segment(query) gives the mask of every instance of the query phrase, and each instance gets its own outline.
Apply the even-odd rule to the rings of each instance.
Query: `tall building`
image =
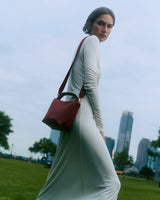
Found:
[[[116,149],[116,153],[119,153],[123,151],[125,147],[129,152],[130,141],[131,139],[132,126],[133,124],[133,112],[126,111],[125,110],[122,114],[120,122],[118,137],[117,145]]]
[[[51,128],[50,138],[52,141],[54,143],[58,146],[59,143],[60,131],[52,129]]]
[[[58,146],[59,142],[60,135],[60,131],[52,129],[51,128],[50,139],[51,141]],[[54,156],[52,156],[49,152],[47,159],[50,163],[51,160],[52,162],[54,158]]]
[[[112,158],[114,148],[115,142],[115,140],[109,137],[106,137],[105,135],[106,144],[111,157]]]
[[[138,146],[137,157],[135,165],[140,171],[146,164],[147,166],[148,158],[148,150],[150,147],[150,143],[149,139],[143,138],[144,139],[140,139],[142,140],[140,141]]]

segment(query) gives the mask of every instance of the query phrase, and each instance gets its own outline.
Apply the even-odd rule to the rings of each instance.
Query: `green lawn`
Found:
[[[34,200],[36,197],[40,189],[44,183],[46,179],[46,177],[49,171],[49,169],[45,168],[43,165],[34,163],[30,163],[25,161],[14,160],[2,158],[0,158],[0,200]]]
[[[120,191],[118,200],[160,200],[160,188],[158,187],[158,183],[153,181],[147,180],[138,179],[130,178],[126,178],[123,184],[122,178],[120,178],[121,182],[121,189]]]
[[[24,161],[12,160],[8,159],[0,158],[0,200],[35,200],[36,197],[38,193],[45,181],[49,170],[42,165],[34,163],[29,163]],[[118,200],[160,200],[160,188],[158,188],[158,183],[156,182],[136,179],[128,178],[126,178],[124,184],[120,177],[122,186],[120,192]]]

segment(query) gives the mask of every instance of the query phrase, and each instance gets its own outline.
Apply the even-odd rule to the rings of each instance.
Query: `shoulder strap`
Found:
[[[71,66],[67,74],[60,87],[58,92],[58,96],[62,93],[64,89],[70,74],[72,68],[77,56],[81,46],[83,42],[87,37],[83,38],[79,45],[77,49],[77,51]],[[83,96],[85,96],[81,93],[83,93],[82,89],[83,90],[82,88],[80,93],[82,97]]]

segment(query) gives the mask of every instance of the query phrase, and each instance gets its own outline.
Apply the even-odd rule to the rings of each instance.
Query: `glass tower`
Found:
[[[52,129],[51,128],[51,132],[50,137],[51,141],[57,145],[58,147],[60,135],[60,131]]]
[[[123,151],[124,149],[125,148],[126,148],[128,152],[129,150],[130,143],[131,137],[132,128],[133,122],[133,112],[126,111],[125,110],[122,114],[120,122],[118,138],[116,150],[116,153],[119,153]]]
[[[111,157],[112,159],[113,155],[114,148],[115,142],[115,140],[109,137],[106,137],[105,135],[106,144]]]
[[[150,143],[149,139],[144,138],[142,139],[141,140],[138,146],[137,157],[135,165],[139,170],[146,165],[147,165],[148,157],[148,150],[150,147]]]

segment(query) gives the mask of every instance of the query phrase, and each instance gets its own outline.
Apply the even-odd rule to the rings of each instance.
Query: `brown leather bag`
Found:
[[[43,122],[49,126],[50,128],[58,130],[63,130],[70,131],[75,118],[80,106],[80,100],[84,95],[84,91],[83,86],[78,97],[73,93],[67,92],[63,92],[64,89],[70,74],[72,68],[78,54],[80,48],[82,44],[86,37],[80,43],[76,53],[75,57],[69,70],[64,80],[59,89],[58,93],[58,97],[53,100],[43,120],[41,121]],[[70,95],[74,97],[74,100],[68,101],[62,101],[61,98],[67,95]]]

